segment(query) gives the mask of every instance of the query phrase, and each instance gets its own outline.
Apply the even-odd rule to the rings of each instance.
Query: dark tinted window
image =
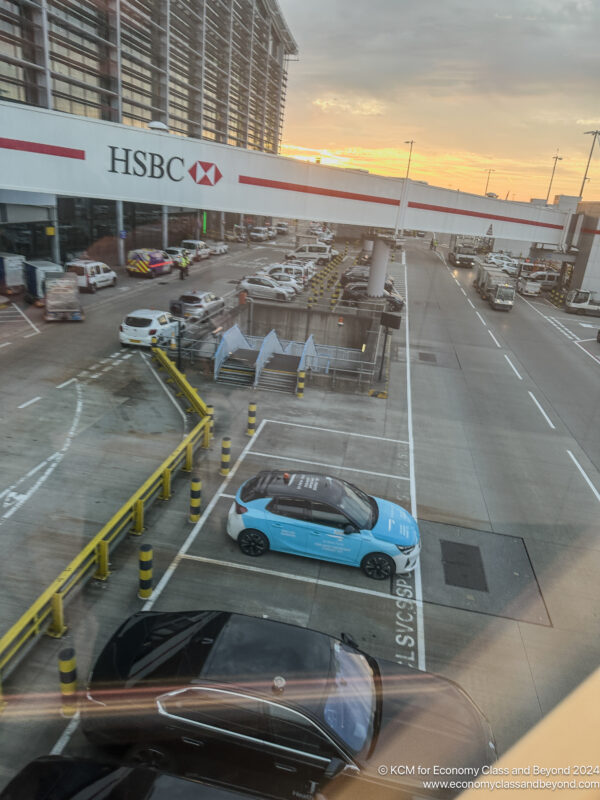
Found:
[[[242,488],[240,495],[242,501],[247,502],[264,497],[265,493],[259,489],[259,477],[254,477],[247,481]]]
[[[301,498],[293,498],[277,498],[272,501],[267,508],[273,513],[282,516],[299,520],[309,520],[309,502]]]
[[[309,720],[298,713],[279,705],[273,704],[265,704],[265,710],[268,721],[270,741],[285,746],[325,757],[339,755],[328,740],[322,736],[314,724]]]
[[[319,501],[310,501],[311,511],[311,518],[313,523],[338,529],[341,529],[350,522],[348,518],[335,508]]]
[[[183,295],[180,299],[181,302],[192,305],[200,304],[201,300],[198,296],[192,295]]]
[[[84,276],[85,274],[84,268],[85,267],[81,266],[74,265],[67,268],[67,272],[73,273],[79,276]]]
[[[261,711],[262,703],[258,700],[227,692],[216,690],[190,689],[179,694],[165,698],[161,701],[166,710],[171,714],[185,720],[192,722],[210,725],[232,733],[241,734],[258,738],[264,738],[266,733],[266,721]]]
[[[130,316],[125,319],[125,324],[129,326],[140,328],[148,327],[152,324],[152,320],[148,318],[136,317],[134,316]]]

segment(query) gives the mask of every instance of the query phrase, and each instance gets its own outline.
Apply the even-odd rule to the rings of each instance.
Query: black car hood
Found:
[[[483,766],[492,763],[496,757],[492,734],[488,722],[467,694],[456,684],[441,677],[409,668],[404,668],[390,662],[377,660],[381,678],[381,721],[373,749],[363,767],[366,774],[381,777],[376,767],[383,765],[415,765],[415,775],[401,778],[392,774],[388,777],[397,785],[399,781],[422,784],[423,776],[417,774],[418,766],[430,770],[428,777],[435,779],[433,767],[469,767],[469,777]]]

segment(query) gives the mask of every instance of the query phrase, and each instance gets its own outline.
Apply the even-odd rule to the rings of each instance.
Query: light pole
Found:
[[[548,202],[552,185],[555,172],[556,166],[558,160],[564,160],[558,156],[558,149],[557,154],[552,157],[554,161],[553,167],[547,194],[546,199],[546,206]]]
[[[582,182],[580,191],[579,196],[582,197],[585,184],[587,178],[587,174],[591,160],[592,155],[597,136],[600,134],[600,130],[590,131],[584,132],[584,135],[593,135],[592,143],[587,163],[586,168]]]
[[[406,180],[407,178],[408,180],[411,161],[413,144],[414,144],[414,140],[407,140],[403,143],[409,144],[410,145],[408,162],[407,167],[406,176]]]
[[[489,183],[491,173],[495,171],[495,169],[491,169],[485,170],[487,173],[487,178],[484,193],[484,195],[488,195],[487,194]]]

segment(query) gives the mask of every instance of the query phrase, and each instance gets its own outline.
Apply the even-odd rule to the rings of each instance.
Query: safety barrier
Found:
[[[141,534],[144,529],[144,513],[156,499],[168,499],[171,495],[171,479],[179,470],[192,472],[194,452],[200,444],[206,448],[210,445],[210,434],[211,416],[206,405],[167,356],[160,349],[154,348],[153,353],[159,364],[170,372],[170,377],[190,403],[190,409],[201,417],[200,421],[175,449],[90,541],[0,640],[0,698],[2,681],[44,633],[59,639],[67,630],[64,617],[64,605],[89,578],[105,581],[109,576],[109,554],[128,533]]]

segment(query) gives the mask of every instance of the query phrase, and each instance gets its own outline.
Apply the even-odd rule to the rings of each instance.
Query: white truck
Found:
[[[45,305],[44,320],[49,321],[68,320],[83,321],[85,317],[81,303],[77,275],[70,273],[64,273],[58,276],[48,276],[45,281]]]
[[[495,267],[482,265],[478,267],[476,278],[474,283],[477,290],[483,299],[488,301],[489,305],[496,310],[504,310],[508,311],[514,306],[515,292],[515,286],[514,281],[501,270]]]
[[[22,290],[24,284],[23,269],[25,261],[24,256],[17,254],[0,252],[0,293],[7,295],[12,295]]]

